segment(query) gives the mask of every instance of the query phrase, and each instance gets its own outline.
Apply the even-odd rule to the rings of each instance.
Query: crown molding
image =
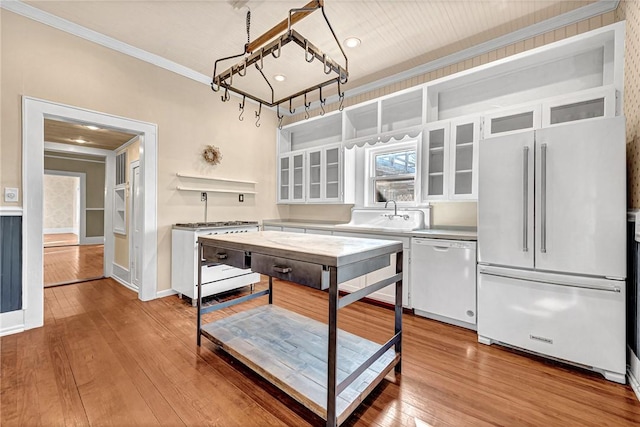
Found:
[[[3,9],[52,27],[127,55],[154,65],[203,84],[210,85],[211,77],[184,66],[160,56],[128,44],[49,13],[24,3],[18,0],[1,0],[0,7]]]
[[[598,0],[598,1],[544,21],[521,29],[413,68],[406,71],[353,88],[346,88],[347,99],[353,97],[451,65],[455,64],[506,46],[606,13],[616,9],[621,0]],[[4,9],[82,38],[157,66],[185,77],[209,86],[211,82],[211,77],[157,55],[130,45],[26,4],[18,0],[0,0],[0,7]],[[338,101],[338,96],[334,95],[327,98],[327,103],[333,103]],[[292,116],[288,111],[283,111],[283,115]]]

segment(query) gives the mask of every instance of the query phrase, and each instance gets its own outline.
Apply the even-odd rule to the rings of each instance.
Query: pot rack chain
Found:
[[[348,59],[325,13],[323,0],[313,0],[302,8],[290,9],[287,19],[281,22],[251,43],[250,34],[251,13],[249,9],[246,16],[247,43],[242,53],[215,60],[211,89],[216,93],[223,87],[225,92],[221,97],[222,102],[227,102],[230,98],[229,94],[230,90],[242,96],[242,101],[239,105],[240,112],[239,121],[243,119],[246,98],[252,99],[260,105],[256,113],[256,126],[260,126],[259,122],[263,104],[269,107],[277,106],[278,127],[282,128],[282,121],[284,116],[280,114],[279,105],[284,102],[289,101],[289,111],[291,115],[296,111],[292,107],[292,99],[304,96],[305,119],[309,118],[309,109],[312,103],[307,101],[307,94],[318,89],[321,115],[325,114],[326,99],[322,95],[322,88],[329,85],[337,84],[339,101],[339,109],[343,111],[344,92],[340,86],[348,81]],[[317,59],[322,62],[324,74],[335,72],[338,76],[275,101],[275,90],[263,72],[265,58],[270,54],[276,59],[280,57],[282,47],[292,41],[303,48],[305,61],[310,63]],[[317,9],[321,9],[325,21],[344,58],[345,64],[344,68],[290,27],[294,24]],[[246,76],[247,70],[251,64],[255,66],[268,86],[271,94],[270,100],[260,98],[237,88],[233,86],[233,77],[236,73],[240,77]],[[218,63],[247,55],[240,63],[217,74]],[[286,28],[286,32],[264,46],[265,42],[273,38],[273,34],[284,30]]]

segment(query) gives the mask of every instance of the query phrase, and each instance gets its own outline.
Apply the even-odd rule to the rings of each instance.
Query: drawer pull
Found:
[[[216,253],[216,257],[220,260],[224,259],[228,259],[226,258],[228,257],[226,253]]]
[[[277,265],[273,267],[274,271],[284,274],[290,273],[292,272],[292,268],[284,266],[277,266]]]

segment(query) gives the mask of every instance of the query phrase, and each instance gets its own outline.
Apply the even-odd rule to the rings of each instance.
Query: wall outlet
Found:
[[[239,197],[238,198],[239,202],[244,202],[244,194],[239,194]]]
[[[4,201],[7,202],[18,202],[18,196],[19,192],[18,188],[9,188],[5,187],[4,196]]]

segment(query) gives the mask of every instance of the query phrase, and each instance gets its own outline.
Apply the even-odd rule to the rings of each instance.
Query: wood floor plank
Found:
[[[158,425],[280,426],[301,427],[322,425],[322,420],[205,340],[202,347],[195,346],[195,308],[175,296],[147,302],[140,301],[136,294],[109,279],[45,290],[45,327],[0,338],[0,425]],[[409,427],[442,426],[640,426],[640,404],[630,387],[609,382],[596,374],[499,347],[479,344],[475,332],[407,314],[403,315],[403,374],[390,373],[346,422],[344,426]],[[393,331],[393,310],[357,302],[339,311],[339,328],[379,343],[387,340]],[[326,323],[326,293],[276,280],[274,284],[274,304]],[[261,299],[204,316],[206,323],[266,303]]]

